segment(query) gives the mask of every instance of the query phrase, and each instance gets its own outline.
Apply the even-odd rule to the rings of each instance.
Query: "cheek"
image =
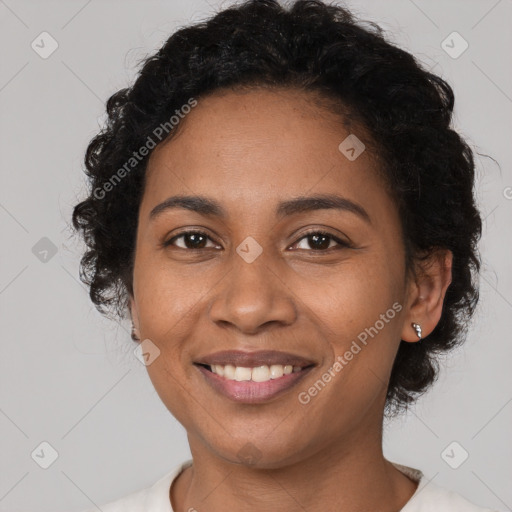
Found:
[[[379,251],[373,251],[339,266],[329,274],[328,285],[302,290],[301,295],[304,299],[306,308],[314,311],[320,330],[330,346],[333,358],[342,357],[347,361],[357,360],[365,366],[369,365],[381,374],[385,374],[391,366],[399,342],[400,324],[398,320],[402,309],[402,268],[398,257],[392,265],[393,258],[383,258]],[[360,365],[351,362],[352,371]]]
[[[342,266],[330,275],[329,285],[310,295],[304,289],[304,296],[310,301],[304,306],[313,310],[320,330],[324,332],[329,349],[329,358],[317,380],[310,388],[302,389],[301,404],[307,403],[322,422],[332,425],[333,435],[345,425],[358,419],[378,399],[383,399],[392,366],[400,340],[400,312],[404,306],[400,302],[400,286],[397,282],[400,269],[388,267],[383,260],[369,255]],[[333,417],[333,411],[343,411]]]
[[[173,364],[173,360],[174,354],[168,355],[165,350],[161,354],[151,365],[147,366],[148,375],[156,392],[165,406],[169,411],[187,430],[193,428],[193,423],[190,419],[194,417],[194,408],[200,403],[194,395],[193,389],[188,389],[186,379],[181,374],[182,369],[179,365]]]
[[[191,267],[187,268],[185,266],[177,267],[161,257],[145,257],[143,253],[136,261],[135,271],[137,304],[141,325],[141,331],[144,336],[166,344],[168,340],[179,338],[179,333],[185,331],[190,322],[190,318],[195,315],[202,297],[212,286],[205,277],[193,273]]]
[[[140,265],[137,271],[138,284],[137,289],[137,302],[142,338],[151,340],[159,350],[159,355],[146,369],[155,390],[166,407],[182,424],[186,425],[191,415],[190,405],[195,403],[193,389],[189,389],[191,367],[189,363],[188,340],[193,338],[199,310],[200,299],[204,292],[201,280],[192,281],[184,278],[182,274],[164,267],[158,261],[151,264]]]

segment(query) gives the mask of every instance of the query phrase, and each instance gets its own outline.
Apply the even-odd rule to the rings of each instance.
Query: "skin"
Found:
[[[406,271],[401,225],[395,202],[387,192],[368,150],[351,162],[337,148],[350,133],[338,116],[319,107],[309,91],[254,89],[248,92],[218,92],[201,99],[182,122],[175,137],[155,148],[148,163],[146,186],[140,208],[130,309],[139,339],[151,339],[161,353],[147,368],[152,384],[168,409],[186,429],[194,465],[181,473],[171,488],[170,499],[175,511],[275,510],[288,511],[364,510],[399,511],[415,492],[416,484],[386,461],[382,452],[382,425],[387,383],[400,340],[413,343],[419,340],[410,322],[420,323],[425,338],[439,321],[445,293],[451,279],[451,252],[441,250],[431,256],[424,272],[413,274]],[[263,404],[239,404],[212,390],[192,361],[217,350],[248,350],[272,349],[293,352],[315,361],[317,365],[295,388]],[[307,405],[298,402],[298,393],[309,388],[343,356],[360,333],[377,322],[396,302],[403,307]],[[348,210],[322,209],[279,218],[274,211],[279,202],[311,194],[338,194],[365,208],[370,222]],[[227,211],[223,219],[180,208],[169,209],[150,220],[149,212],[168,197],[179,194],[209,196]],[[250,235],[264,250],[259,257],[249,264],[235,250]],[[189,237],[178,238],[167,248],[161,244],[191,228],[200,229],[208,238],[195,251]],[[343,247],[331,238],[321,248],[305,232],[322,228],[351,246]],[[238,453],[250,444],[258,455],[254,464],[244,463]]]

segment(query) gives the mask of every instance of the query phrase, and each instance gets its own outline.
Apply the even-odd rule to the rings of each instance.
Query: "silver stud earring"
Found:
[[[416,323],[413,323],[411,324],[416,333],[416,334],[418,337],[418,339],[421,339],[422,337],[422,330],[420,325]]]

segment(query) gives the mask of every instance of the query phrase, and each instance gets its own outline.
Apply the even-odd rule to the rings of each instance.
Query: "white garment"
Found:
[[[395,463],[392,463],[396,468],[413,480],[418,483],[418,487],[413,495],[400,512],[497,512],[486,508],[482,508],[471,503],[460,495],[428,481],[421,471]],[[171,484],[181,471],[192,464],[192,458],[179,465],[156,482],[152,486],[133,493],[113,502],[101,506],[102,512],[173,512],[170,501],[169,494]],[[90,509],[83,512],[97,512],[97,509]]]

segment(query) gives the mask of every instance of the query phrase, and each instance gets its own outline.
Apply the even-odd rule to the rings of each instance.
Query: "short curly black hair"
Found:
[[[338,103],[347,120],[359,122],[369,135],[373,153],[377,156],[397,203],[401,217],[408,266],[440,247],[453,252],[452,282],[447,291],[441,319],[432,333],[418,343],[401,342],[393,367],[387,392],[386,409],[397,411],[411,403],[435,381],[439,369],[438,356],[463,341],[478,300],[477,276],[481,263],[477,245],[481,235],[482,221],[475,203],[474,186],[475,169],[472,150],[459,134],[450,127],[455,95],[447,82],[426,70],[413,56],[387,40],[379,26],[372,22],[359,20],[346,8],[316,0],[299,0],[286,7],[273,0],[249,0],[220,11],[210,19],[175,31],[155,54],[145,58],[133,86],[116,91],[107,101],[107,124],[90,142],[85,155],[85,164],[89,185],[89,195],[73,208],[72,225],[84,240],[88,248],[80,261],[80,279],[90,287],[90,296],[100,313],[127,318],[132,282],[138,212],[144,189],[146,166],[151,150],[126,170],[126,164],[137,149],[147,145],[148,137],[193,98],[198,99],[216,91],[248,87],[292,88],[319,93],[321,97]],[[170,129],[163,141],[173,136],[176,130]]]

